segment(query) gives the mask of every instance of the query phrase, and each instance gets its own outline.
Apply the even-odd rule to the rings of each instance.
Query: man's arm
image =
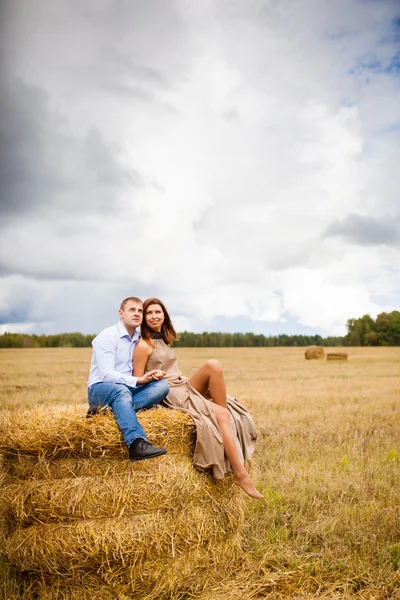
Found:
[[[117,347],[115,341],[107,337],[100,336],[94,339],[92,344],[95,355],[97,367],[103,382],[107,382],[126,385],[130,387],[135,387],[138,383],[138,378],[127,374],[123,374],[115,370],[115,363]]]

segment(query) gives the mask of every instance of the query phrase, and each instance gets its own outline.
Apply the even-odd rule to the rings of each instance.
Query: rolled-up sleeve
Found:
[[[108,337],[99,335],[98,337],[93,340],[92,345],[95,356],[98,373],[103,382],[122,384],[132,387],[136,387],[138,378],[131,375],[120,373],[115,368],[115,364],[117,348],[114,340]]]

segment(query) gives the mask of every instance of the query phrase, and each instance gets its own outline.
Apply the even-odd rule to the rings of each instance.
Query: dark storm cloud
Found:
[[[107,52],[103,52],[102,63],[101,63],[105,73],[107,73],[107,79],[116,75],[120,78],[123,76],[128,76],[133,79],[140,82],[145,85],[162,89],[167,89],[171,87],[171,83],[164,72],[157,68],[151,67],[135,59],[130,52],[123,52],[114,48],[107,48]]]
[[[37,87],[8,76],[1,79],[0,86],[0,213],[3,217],[35,211],[54,206],[61,211],[73,208],[79,212],[89,212],[96,209],[111,210],[116,193],[122,185],[139,185],[141,180],[135,171],[122,168],[116,158],[118,150],[106,144],[97,130],[93,128],[82,138],[65,134],[62,129],[64,119],[49,109],[46,93]]]
[[[0,279],[0,286],[7,290],[0,306],[0,325],[18,323],[36,323],[34,328],[30,329],[30,333],[56,333],[62,331],[80,331],[84,333],[94,333],[118,320],[117,312],[121,301],[128,296],[139,296],[143,300],[148,297],[156,296],[166,298],[167,289],[161,282],[146,284],[138,283],[133,275],[123,283],[96,281],[83,281],[63,280],[57,281],[55,286],[51,280],[43,279],[39,280],[29,277],[22,276],[6,277]]]
[[[100,123],[87,121],[87,127],[79,137],[70,133],[68,105],[58,113],[53,109],[53,92],[58,89],[71,98],[75,105],[87,94],[106,92],[113,99],[120,98],[121,103],[138,106],[138,110],[149,109],[160,112],[174,113],[175,109],[159,97],[160,92],[171,88],[175,76],[184,76],[188,53],[184,51],[186,40],[183,23],[171,0],[158,0],[154,5],[133,0],[121,0],[53,2],[49,0],[39,0],[34,5],[28,0],[6,0],[1,3],[0,77],[0,213],[3,218],[55,208],[58,212],[67,210],[82,213],[94,210],[111,211],[124,186],[141,186],[141,180],[134,168],[127,169],[121,166],[119,148],[108,145]],[[96,96],[90,95],[90,102],[96,102]],[[107,110],[115,110],[115,105],[110,105]],[[169,49],[160,53],[160,47]]]
[[[400,243],[400,225],[399,220],[392,221],[377,219],[373,217],[351,214],[341,221],[336,220],[329,225],[325,232],[324,237],[331,237],[338,236],[342,237],[348,241],[362,246],[393,245]]]
[[[80,89],[87,88],[107,93],[114,97],[120,97],[124,101],[129,100],[143,106],[145,102],[147,110],[151,106],[170,113],[177,112],[174,107],[160,98],[160,93],[172,89],[172,83],[165,73],[159,68],[152,67],[134,58],[135,52],[131,50],[123,52],[113,47],[98,49],[98,54],[85,64],[84,62],[79,67],[74,69],[74,79]]]
[[[31,88],[28,93],[27,87],[20,83],[11,83],[2,79],[0,93],[0,213],[19,212],[30,202],[29,191],[40,186],[42,166],[37,149],[42,143],[42,133],[40,124],[44,121],[46,114],[43,101],[43,94],[36,88]],[[48,180],[46,187],[53,187]],[[33,117],[29,110],[33,107]]]
[[[9,62],[16,66],[22,63],[25,69],[40,67],[40,73],[50,76],[52,84],[62,80],[81,89],[93,89],[107,85],[124,84],[153,90],[170,88],[177,78],[185,77],[189,57],[188,46],[190,40],[187,35],[186,27],[172,0],[159,0],[147,3],[140,0],[71,0],[66,1],[38,0],[34,3],[29,0],[4,0],[7,9],[4,13],[6,24],[4,28],[8,38]]]

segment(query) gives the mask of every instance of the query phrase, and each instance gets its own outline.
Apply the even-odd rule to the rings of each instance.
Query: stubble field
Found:
[[[235,581],[228,581],[218,590],[213,590],[207,599],[294,598],[352,598],[379,599],[400,598],[400,348],[348,348],[349,362],[305,361],[302,348],[258,348],[216,349],[176,349],[182,372],[189,376],[208,358],[218,358],[224,366],[228,390],[250,409],[258,427],[259,438],[253,466],[253,478],[266,499],[259,502],[250,500],[247,505],[243,565]],[[86,383],[91,353],[90,349],[0,349],[0,408],[4,410],[44,403],[81,404],[86,402]],[[5,568],[0,566],[3,581],[7,579]],[[7,587],[6,582],[2,589],[6,599]]]

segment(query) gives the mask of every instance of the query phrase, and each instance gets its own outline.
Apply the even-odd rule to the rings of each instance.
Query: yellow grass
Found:
[[[400,348],[345,348],[349,355],[348,361],[305,361],[303,348],[206,349],[176,349],[182,371],[189,376],[208,358],[218,358],[224,366],[229,391],[250,408],[260,433],[255,459],[255,480],[266,497],[263,502],[247,501],[244,548],[242,567],[217,589],[205,591],[199,597],[203,600],[267,598],[338,598],[378,599],[400,598]],[[1,408],[33,406],[37,403],[57,403],[79,405],[86,401],[86,380],[90,358],[90,349],[28,349],[24,350],[0,350]],[[0,575],[4,573],[5,597],[19,598],[6,569],[0,567]],[[160,592],[160,598],[174,598],[173,587]],[[326,352],[342,351],[337,348],[325,348]],[[65,465],[74,459],[66,456]]]

